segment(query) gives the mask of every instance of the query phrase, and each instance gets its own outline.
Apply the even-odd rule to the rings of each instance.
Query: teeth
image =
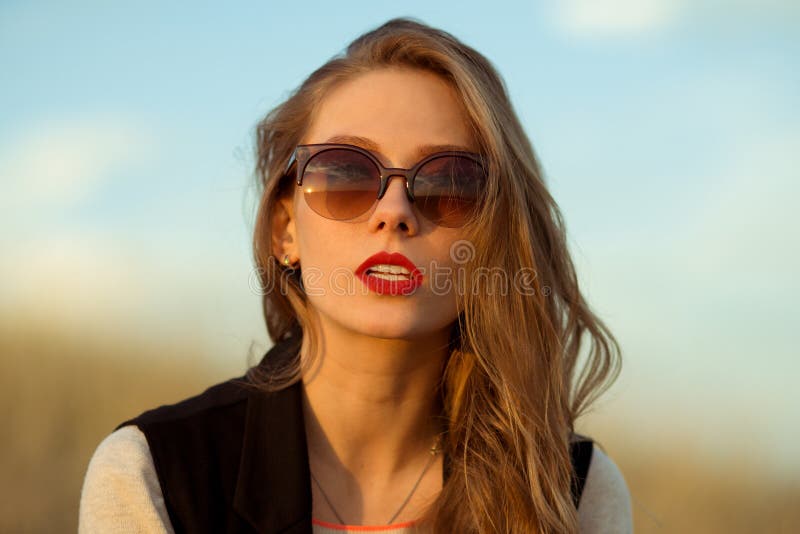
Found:
[[[386,280],[394,281],[399,280],[408,280],[410,276],[401,274],[387,274],[383,273],[371,272],[369,276]]]
[[[378,272],[382,274],[407,275],[410,275],[410,271],[404,267],[398,265],[382,264],[372,265],[368,270],[368,273],[373,274],[377,274]]]

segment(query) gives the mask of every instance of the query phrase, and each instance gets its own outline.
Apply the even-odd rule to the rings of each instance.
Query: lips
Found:
[[[390,253],[381,251],[366,259],[356,270],[355,274],[370,290],[380,294],[399,295],[410,295],[422,284],[423,276],[421,272],[412,261],[400,253]]]

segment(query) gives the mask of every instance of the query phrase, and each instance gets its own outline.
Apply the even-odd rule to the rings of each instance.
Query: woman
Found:
[[[343,56],[334,58],[312,74],[288,100],[270,112],[258,127],[258,173],[261,197],[254,241],[268,331],[276,345],[244,377],[219,384],[191,399],[152,410],[122,424],[98,447],[87,471],[81,503],[81,530],[111,532],[137,529],[172,532],[335,532],[354,529],[388,532],[630,532],[630,497],[618,468],[590,439],[573,433],[574,421],[619,373],[618,345],[606,327],[592,314],[579,291],[558,208],[543,183],[540,167],[496,71],[482,55],[444,32],[409,19],[395,19],[353,41]],[[592,346],[582,371],[575,365],[585,332]]]

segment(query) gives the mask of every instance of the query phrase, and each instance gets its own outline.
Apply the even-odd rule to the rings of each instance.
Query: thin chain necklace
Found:
[[[416,490],[425,474],[433,463],[435,459],[436,455],[439,451],[438,442],[439,444],[439,438],[438,435],[430,449],[429,448],[430,457],[423,470],[411,490],[398,509],[390,519],[386,525],[391,525],[395,519],[405,507]],[[340,524],[346,524],[338,512],[333,505],[331,501],[316,478],[311,471],[311,476],[328,505],[333,512]]]

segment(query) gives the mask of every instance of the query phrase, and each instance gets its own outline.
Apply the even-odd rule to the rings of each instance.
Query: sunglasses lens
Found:
[[[471,158],[460,156],[442,156],[426,163],[418,172],[415,179],[414,188],[415,203],[422,214],[437,225],[448,227],[459,227],[464,225],[473,214],[478,201],[478,195],[485,181],[485,171],[479,163]]]
[[[302,186],[307,204],[316,212],[324,217],[337,220],[345,220],[352,219],[366,212],[376,200],[380,184],[379,170],[367,156],[352,150],[342,149],[331,149],[322,151],[310,159],[304,171]]]

